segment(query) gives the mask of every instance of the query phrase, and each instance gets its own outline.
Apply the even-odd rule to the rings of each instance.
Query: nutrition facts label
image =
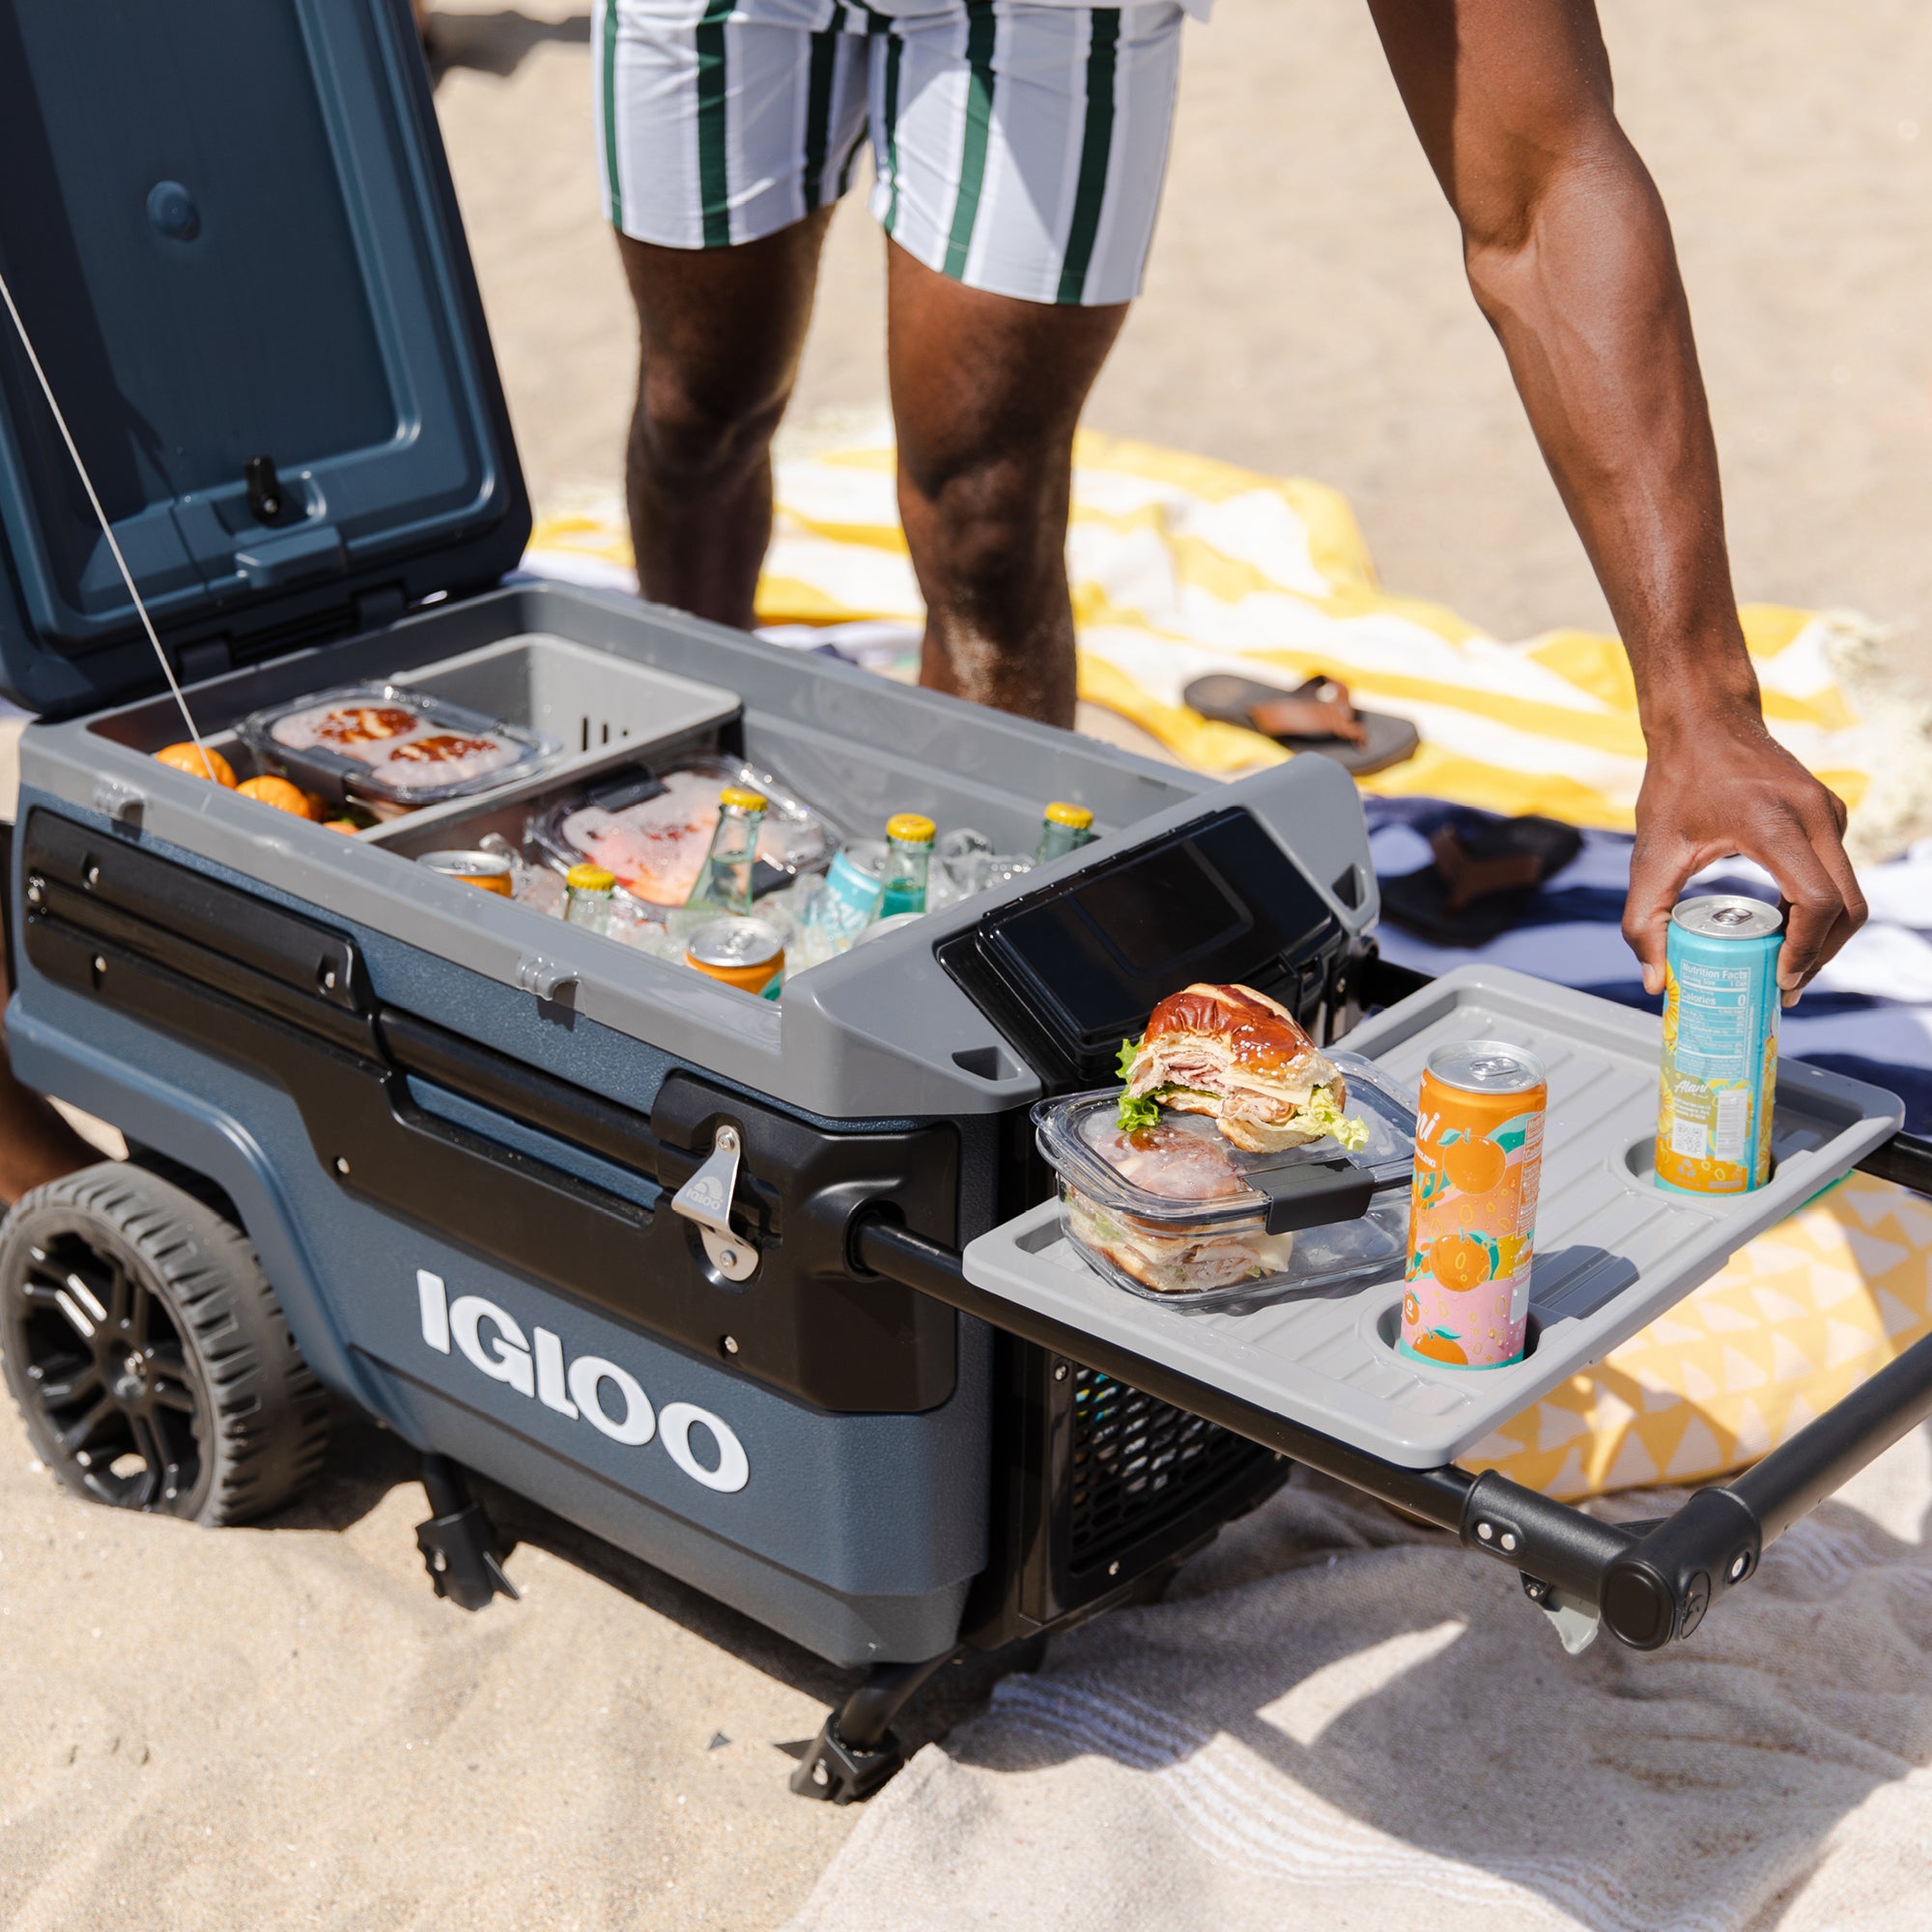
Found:
[[[1752,1078],[1756,1049],[1756,1001],[1754,976],[1748,967],[1730,968],[1687,961],[1678,967],[1678,1029],[1675,1053],[1677,1072],[1703,1080],[1743,1081]]]

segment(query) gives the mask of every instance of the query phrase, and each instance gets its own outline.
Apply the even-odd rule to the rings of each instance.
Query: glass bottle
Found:
[[[608,933],[610,929],[615,884],[614,874],[588,862],[572,867],[566,877],[567,895],[564,916],[567,923],[600,933]]]
[[[759,834],[768,804],[764,796],[746,787],[728,786],[720,793],[720,813],[709,850],[686,901],[687,906],[749,917],[752,909],[753,871]]]
[[[1042,833],[1035,855],[1035,864],[1044,864],[1083,845],[1093,838],[1093,811],[1085,807],[1056,800],[1046,805],[1043,815]]]
[[[881,920],[904,913],[925,912],[931,856],[936,830],[933,820],[922,814],[906,812],[894,815],[887,823],[888,850],[881,896],[874,918]]]

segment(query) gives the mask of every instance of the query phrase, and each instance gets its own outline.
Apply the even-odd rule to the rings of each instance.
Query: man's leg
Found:
[[[889,352],[892,395],[898,435],[898,492],[902,523],[927,610],[920,682],[1009,712],[1070,727],[1075,713],[1075,639],[1065,560],[1073,435],[1087,396],[1124,321],[1127,305],[1062,306],[1021,300],[966,287],[891,245]]]
[[[1065,556],[1073,435],[1083,406],[1139,288],[1164,174],[1179,70],[1181,8],[1172,0],[1116,9],[1009,3],[901,9],[873,44],[871,108],[878,181],[871,204],[894,244],[889,250],[889,359],[898,435],[900,513],[928,612],[921,680],[927,685],[1065,726],[1074,719],[1076,671]]]
[[[729,8],[655,0],[597,0],[592,27],[603,204],[617,239],[640,327],[640,377],[627,457],[627,501],[644,595],[741,628],[752,623],[754,584],[771,527],[770,440],[789,398],[810,317],[822,241],[866,126],[867,43],[856,7],[833,6],[830,19],[812,31],[818,10],[790,0],[738,0]]]
[[[627,501],[641,587],[647,598],[742,628],[752,626],[753,593],[772,526],[771,440],[788,403],[810,315],[818,260],[831,212],[827,207],[764,239],[714,251],[665,247],[619,236],[619,244],[640,327],[640,374],[627,454]]]

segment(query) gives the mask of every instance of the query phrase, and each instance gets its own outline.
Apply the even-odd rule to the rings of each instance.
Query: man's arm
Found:
[[[1398,85],[1427,155],[1462,225],[1470,287],[1500,341],[1547,463],[1606,595],[1633,666],[1649,763],[1636,809],[1637,834],[1624,928],[1652,992],[1662,989],[1668,911],[1692,871],[1736,852],[1758,862],[1776,877],[1791,909],[1778,973],[1787,1005],[1863,920],[1866,908],[1841,843],[1844,807],[1767,734],[1730,583],[1715,442],[1668,222],[1656,187],[1614,117],[1610,72],[1592,0],[1368,0]]]

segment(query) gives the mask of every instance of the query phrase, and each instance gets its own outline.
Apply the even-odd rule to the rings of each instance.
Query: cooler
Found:
[[[474,1607],[506,1583],[463,1469],[481,1471],[868,1678],[799,1771],[804,1791],[860,1797],[892,1772],[891,1710],[960,1646],[1011,1647],[1148,1591],[1301,1459],[1442,1522],[1637,1643],[1689,1634],[1697,1563],[1452,1464],[1500,1402],[1522,1403],[1689,1288],[1760,1224],[1859,1159],[1925,1182],[1889,1095],[1792,1072],[1780,1191],[1728,1215],[1665,1205],[1632,1165],[1652,1023],[1527,982],[1405,985],[1373,958],[1377,893],[1359,804],[1339,767],[1309,757],[1229,786],[627,600],[516,579],[529,514],[407,9],[384,0],[220,0],[191,11],[117,6],[112,33],[55,0],[0,0],[0,263],[210,748],[255,770],[245,720],[336,687],[388,683],[498,719],[554,748],[537,768],[346,836],[156,762],[183,724],[17,342],[0,332],[0,664],[29,707],[12,876],[10,1050],[21,1078],[119,1125],[133,1151],[0,1241],[9,1378],[60,1477],[103,1502],[217,1518],[254,1505],[195,1487],[222,1430],[256,1459],[255,1506],[291,1494],[321,1453],[312,1377],[422,1451],[434,1516],[420,1535],[437,1588]],[[1427,1040],[1477,1023],[1522,1027],[1577,1066],[1574,1264],[1550,1274],[1530,1361],[1454,1397],[1389,1352],[1386,1281],[1309,1309],[1189,1316],[1118,1294],[1064,1252],[1027,1115],[1035,1100],[1101,1084],[1158,999],[1191,980],[1244,981],[1282,1001],[1316,1034],[1357,1044],[1405,1078]],[[624,782],[696,755],[749,763],[851,833],[910,810],[1023,850],[1049,796],[1091,808],[1096,840],[1019,880],[892,930],[758,998],[414,863],[424,852],[514,834],[560,787]],[[184,1252],[298,1355],[271,1371],[282,1408],[237,1419],[205,1365],[136,1345],[145,1268],[185,1307]],[[1810,1445],[1811,1499],[1926,1408],[1932,1362],[1914,1350],[1833,1445]],[[96,1400],[148,1418],[111,1460],[88,1446]],[[1613,1608],[1628,1572],[1662,1605],[1652,1622]]]

